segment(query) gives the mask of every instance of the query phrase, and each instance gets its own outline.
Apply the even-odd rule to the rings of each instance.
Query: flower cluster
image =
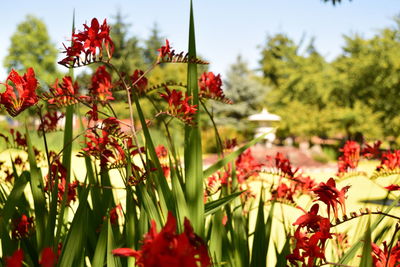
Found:
[[[311,190],[318,196],[318,200],[326,204],[327,206],[328,218],[330,214],[331,207],[335,216],[336,220],[338,217],[338,205],[340,205],[343,215],[347,214],[346,213],[346,209],[345,204],[346,194],[350,186],[346,186],[339,190],[336,187],[336,183],[334,179],[330,178],[326,183],[322,182],[315,187]]]
[[[72,34],[71,46],[67,48],[64,44],[66,57],[58,63],[67,67],[71,67],[78,66],[82,64],[88,64],[97,61],[97,59],[101,61],[104,55],[104,49],[106,53],[110,60],[114,51],[114,44],[110,37],[110,27],[107,23],[106,18],[103,22],[101,26],[96,18],[93,18],[90,27],[86,24],[84,24],[84,30],[80,32]],[[81,57],[83,53],[83,58]]]
[[[133,88],[139,92],[139,94],[143,94],[146,90],[148,85],[148,79],[142,75],[144,75],[144,73],[142,70],[136,69],[132,75],[130,77],[132,85]]]
[[[335,179],[330,178],[326,183],[322,182],[316,186],[311,190],[318,198],[313,201],[320,201],[326,204],[328,217],[324,217],[318,214],[319,210],[319,204],[314,204],[308,213],[303,210],[305,214],[299,217],[292,225],[299,225],[293,236],[296,243],[295,248],[291,254],[287,258],[293,265],[298,266],[298,262],[303,263],[303,266],[314,266],[315,259],[325,260],[325,249],[326,241],[333,238],[333,235],[330,231],[331,226],[330,219],[330,211],[333,210],[335,219],[338,219],[338,206],[340,206],[344,216],[346,213],[345,204],[346,194],[350,186],[346,186],[339,190],[336,187]]]
[[[42,94],[42,98],[47,101],[51,105],[55,105],[59,107],[75,104],[78,102],[79,92],[79,86],[77,82],[73,82],[70,76],[63,77],[61,84],[57,78],[55,82],[50,88],[50,92]]]
[[[199,95],[200,97],[212,99],[221,101],[227,103],[231,104],[233,102],[232,101],[225,97],[225,96],[221,87],[222,87],[222,81],[220,75],[221,74],[216,75],[212,72],[204,72],[199,79],[198,83],[199,85],[199,90],[200,88]]]
[[[24,214],[21,215],[23,216],[14,219],[12,225],[12,237],[15,239],[21,239],[26,238],[30,234],[33,229],[33,217],[28,217]]]
[[[190,97],[185,94],[184,97],[181,91],[173,90],[169,90],[166,86],[165,93],[160,93],[160,96],[168,103],[169,107],[168,111],[164,112],[169,115],[177,118],[188,124],[193,124],[193,117],[197,110],[197,106],[189,104]]]
[[[39,265],[42,267],[52,267],[56,265],[58,259],[58,255],[55,254],[51,248],[47,247],[42,250],[42,251],[40,255]],[[15,251],[11,257],[7,257],[6,260],[6,267],[23,267],[24,253],[22,249],[19,249]]]
[[[5,86],[5,91],[2,93],[0,93],[0,103],[7,111],[11,116],[16,116],[24,110],[34,105],[38,102],[38,98],[36,94],[36,90],[38,86],[38,82],[35,76],[34,70],[32,68],[28,68],[26,73],[21,77],[13,68],[10,72],[5,83],[0,83]]]
[[[383,251],[374,243],[371,244],[372,248],[372,256],[374,267],[392,267],[399,266],[400,260],[400,241],[397,241],[393,247],[389,247],[386,242],[385,240],[383,243]]]
[[[284,156],[283,154],[278,152],[275,157],[269,156],[266,157],[267,161],[266,166],[268,170],[266,171],[279,176],[279,182],[277,187],[271,192],[272,194],[271,199],[291,203],[295,203],[294,198],[303,194],[310,194],[311,190],[315,185],[315,181],[311,177],[302,175],[299,171],[299,168],[293,167],[289,159]],[[282,181],[283,178],[288,179],[287,183]]]
[[[40,135],[43,131],[46,132],[56,131],[59,122],[64,116],[64,114],[56,111],[48,111],[42,118],[41,122],[38,128],[38,132]]]
[[[59,159],[54,152],[49,152],[49,156],[52,163],[49,173],[46,178],[46,183],[44,189],[45,192],[51,192],[56,183],[56,180],[58,180],[58,202],[61,203],[63,199],[64,193],[67,186],[67,196],[66,205],[69,206],[71,202],[75,202],[77,194],[76,190],[79,184],[78,181],[73,181],[75,182],[69,183],[66,187],[66,182],[67,170],[62,164]]]
[[[136,263],[138,266],[149,267],[167,267],[171,266],[182,267],[192,267],[199,266],[204,267],[211,266],[211,262],[208,253],[207,248],[203,240],[195,234],[190,224],[189,220],[185,219],[184,224],[184,232],[180,234],[176,234],[176,220],[170,211],[169,213],[166,224],[161,231],[157,234],[156,225],[154,221],[151,222],[151,226],[148,233],[145,235],[141,249],[137,251],[130,248],[121,248],[115,249],[111,252],[116,256],[131,257],[136,257]]]
[[[332,238],[332,234],[330,232],[330,223],[328,219],[318,215],[319,208],[319,204],[315,204],[311,207],[310,211],[299,217],[292,225],[298,225],[298,227],[294,234],[294,238],[296,243],[295,248],[291,254],[286,257],[294,266],[298,266],[298,262],[304,263],[302,265],[308,267],[315,266],[313,262],[317,259],[325,260],[325,249],[326,241]],[[305,227],[305,231],[300,231]]]
[[[358,165],[358,164],[360,157],[360,146],[357,142],[349,140],[345,143],[344,147],[339,150],[344,154],[338,158],[338,176],[342,176],[345,173],[352,169],[354,170]]]

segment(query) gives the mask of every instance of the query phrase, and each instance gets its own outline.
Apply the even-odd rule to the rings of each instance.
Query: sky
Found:
[[[334,5],[317,0],[193,0],[197,50],[198,54],[210,62],[210,70],[224,75],[240,54],[249,64],[250,68],[257,69],[259,65],[261,47],[265,44],[268,35],[284,33],[299,43],[303,36],[307,40],[315,38],[314,44],[319,52],[330,61],[340,54],[344,42],[343,35],[360,34],[364,37],[370,37],[386,26],[394,26],[393,17],[400,13],[400,0],[343,0],[341,5]],[[88,22],[94,17],[100,20],[107,18],[110,22],[119,9],[127,21],[131,26],[130,34],[134,34],[141,39],[145,39],[156,22],[162,35],[166,37],[176,51],[187,51],[187,44],[189,13],[189,0],[84,0],[71,0],[67,1],[53,0],[20,0],[10,1],[0,0],[2,10],[0,32],[0,81],[5,81],[7,74],[2,64],[10,45],[10,37],[16,29],[18,23],[22,22],[27,14],[32,14],[45,21],[52,41],[61,52],[63,43],[69,38],[72,21],[72,15],[74,8],[76,13],[76,29],[82,29],[82,24]]]

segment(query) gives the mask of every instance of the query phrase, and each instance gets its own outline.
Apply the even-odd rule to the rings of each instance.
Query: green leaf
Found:
[[[363,245],[364,243],[360,264],[359,266],[362,267],[372,267],[372,257],[371,253],[372,249],[371,242],[371,234],[370,223],[368,220],[368,223],[366,231],[364,236]]]
[[[1,214],[0,216],[4,222],[8,222],[12,215],[18,202],[22,196],[23,193],[27,183],[30,176],[29,172],[25,171],[16,179],[15,180],[14,185],[12,190],[8,196],[3,208],[0,213]]]
[[[194,125],[190,126],[186,124],[185,129],[184,157],[185,169],[185,194],[187,202],[190,220],[196,233],[203,237],[204,231],[204,208],[203,197],[204,193],[203,182],[202,152],[200,126],[199,111],[195,112],[194,119],[193,118]],[[193,63],[189,60],[187,74],[187,94],[192,97],[192,103],[199,108],[198,87],[197,64]],[[193,5],[191,0],[190,9],[189,38],[188,49],[188,54],[189,58],[196,58],[196,52],[195,35],[193,9]]]
[[[110,267],[122,267],[121,262],[119,257],[114,257],[112,253],[112,251],[115,247],[115,242],[113,233],[110,221],[108,220],[107,226],[108,230],[107,243],[107,266]]]
[[[86,233],[88,225],[88,206],[87,199],[89,191],[89,188],[84,188],[79,198],[79,205],[72,222],[65,242],[63,242],[64,244],[60,261],[60,267],[67,267],[74,266],[74,262],[78,262],[83,250],[86,238]]]
[[[42,176],[40,169],[37,167],[35,155],[27,127],[26,129],[26,136],[28,152],[28,159],[30,167],[30,181],[32,196],[34,201],[35,215],[35,220],[37,243],[38,249],[41,250],[44,244],[43,243],[45,235],[45,230],[47,215],[45,196],[43,189],[44,187]]]
[[[176,171],[172,164],[170,159],[171,180],[172,188],[172,193],[174,197],[176,205],[176,216],[178,223],[178,229],[179,231],[183,231],[183,222],[185,217],[188,217],[188,209],[186,201],[182,187],[177,175]]]
[[[220,198],[216,200],[208,202],[205,205],[205,214],[206,216],[211,215],[218,211],[221,208],[232,201],[236,198],[241,194],[244,192],[242,191],[238,192],[236,192],[222,198]]]
[[[272,222],[272,218],[273,210],[274,205],[272,205],[269,213],[267,225],[265,222],[264,216],[264,212],[263,189],[261,189],[260,197],[258,209],[255,229],[252,250],[251,262],[250,266],[253,267],[262,266],[266,266],[266,258],[267,254]]]
[[[247,149],[263,139],[265,135],[265,134],[254,139],[245,145],[226,156],[222,159],[221,159],[206,169],[203,174],[203,178],[205,179],[207,178],[223,167],[227,164],[235,159],[242,153]]]
[[[278,252],[276,244],[275,247],[276,254],[277,260],[276,267],[286,267],[287,265],[287,260],[286,256],[290,254],[290,236],[287,236],[285,240],[286,240],[281,252]]]
[[[108,228],[108,224],[104,223],[101,230],[99,238],[98,238],[93,258],[92,265],[93,266],[104,266],[105,256],[107,252],[107,248]]]

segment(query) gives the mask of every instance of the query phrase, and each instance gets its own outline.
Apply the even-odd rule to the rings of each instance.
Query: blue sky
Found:
[[[194,0],[197,47],[198,53],[211,62],[210,69],[216,72],[225,73],[230,64],[234,63],[239,53],[249,63],[251,68],[257,68],[260,57],[260,46],[264,44],[267,34],[283,32],[293,39],[298,42],[304,35],[308,38],[315,37],[316,48],[328,59],[332,59],[340,53],[343,42],[342,35],[358,33],[365,37],[370,37],[380,29],[384,27],[394,25],[392,17],[400,13],[400,0],[354,0],[350,2],[343,0],[342,4],[334,7],[319,0],[199,0]],[[4,80],[7,76],[3,67],[3,60],[10,44],[9,40],[18,23],[22,21],[27,14],[32,14],[44,20],[54,44],[60,49],[70,34],[72,12],[75,7],[77,29],[81,28],[81,24],[90,21],[94,16],[99,19],[110,18],[119,8],[131,26],[131,32],[140,38],[145,39],[156,21],[163,35],[169,39],[173,47],[178,51],[187,50],[187,40],[189,0],[107,0],[88,0],[84,1],[72,0],[67,1],[43,0],[17,0],[15,1],[4,1],[0,4],[2,8],[0,34],[0,81]]]

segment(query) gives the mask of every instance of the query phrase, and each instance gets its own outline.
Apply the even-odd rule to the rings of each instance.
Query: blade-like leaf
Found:
[[[185,194],[187,202],[190,220],[196,233],[198,233],[201,237],[204,233],[204,204],[202,199],[204,194],[203,181],[202,158],[202,152],[200,126],[199,114],[197,111],[193,120],[194,124],[190,126],[186,124],[185,129],[184,162],[185,162]],[[187,94],[192,97],[192,104],[199,107],[198,88],[197,64],[189,61],[187,75]],[[188,49],[188,54],[189,58],[196,58],[196,52],[195,35],[193,9],[192,0],[190,6],[189,40]]]
[[[43,189],[44,188],[42,176],[40,169],[37,167],[35,155],[32,143],[27,128],[26,129],[26,136],[28,152],[28,159],[30,167],[30,181],[32,196],[34,201],[35,213],[35,220],[37,243],[37,245],[40,251],[43,247],[43,243],[45,235],[45,229],[47,216],[47,212],[44,192]]]
[[[242,153],[247,149],[263,139],[265,135],[265,134],[254,139],[245,145],[226,156],[222,159],[221,159],[206,169],[203,174],[203,178],[207,178],[224,166],[235,159]]]
[[[89,191],[89,188],[84,188],[79,198],[79,205],[72,222],[65,242],[63,248],[60,261],[60,267],[65,267],[74,266],[74,262],[79,261],[84,245],[86,238],[86,229],[88,226],[88,210],[87,212],[88,206],[87,199]]]
[[[107,252],[107,243],[108,227],[107,223],[104,223],[101,230],[100,235],[98,239],[94,255],[93,257],[92,266],[104,266],[105,258],[105,256]]]
[[[361,256],[360,267],[372,267],[372,257],[371,253],[372,249],[371,244],[371,234],[370,223],[368,220],[368,223],[366,231],[364,237],[363,247],[363,251]]]
[[[114,248],[115,250],[115,242],[113,233],[110,221],[108,220],[107,226],[108,230],[107,241],[107,266],[110,267],[122,267],[120,259],[121,258],[113,256],[112,251]]]
[[[208,201],[205,205],[205,214],[206,216],[210,215],[214,213],[224,206],[229,203],[243,193],[243,191],[239,191],[241,192],[236,192],[222,198],[209,202]]]
[[[259,203],[256,221],[256,223],[253,242],[252,249],[251,262],[250,266],[253,267],[262,266],[266,266],[266,257],[268,249],[269,237],[268,239],[267,234],[270,235],[271,226],[272,222],[272,218],[270,219],[270,216],[272,216],[272,212],[273,206],[271,208],[269,217],[270,221],[270,225],[266,225],[265,221],[264,212],[263,190],[261,190]]]
[[[8,222],[12,215],[15,210],[17,203],[21,197],[23,193],[27,183],[30,176],[29,172],[25,171],[16,179],[15,180],[14,185],[12,190],[8,196],[3,208],[0,213],[2,218],[4,222]]]

